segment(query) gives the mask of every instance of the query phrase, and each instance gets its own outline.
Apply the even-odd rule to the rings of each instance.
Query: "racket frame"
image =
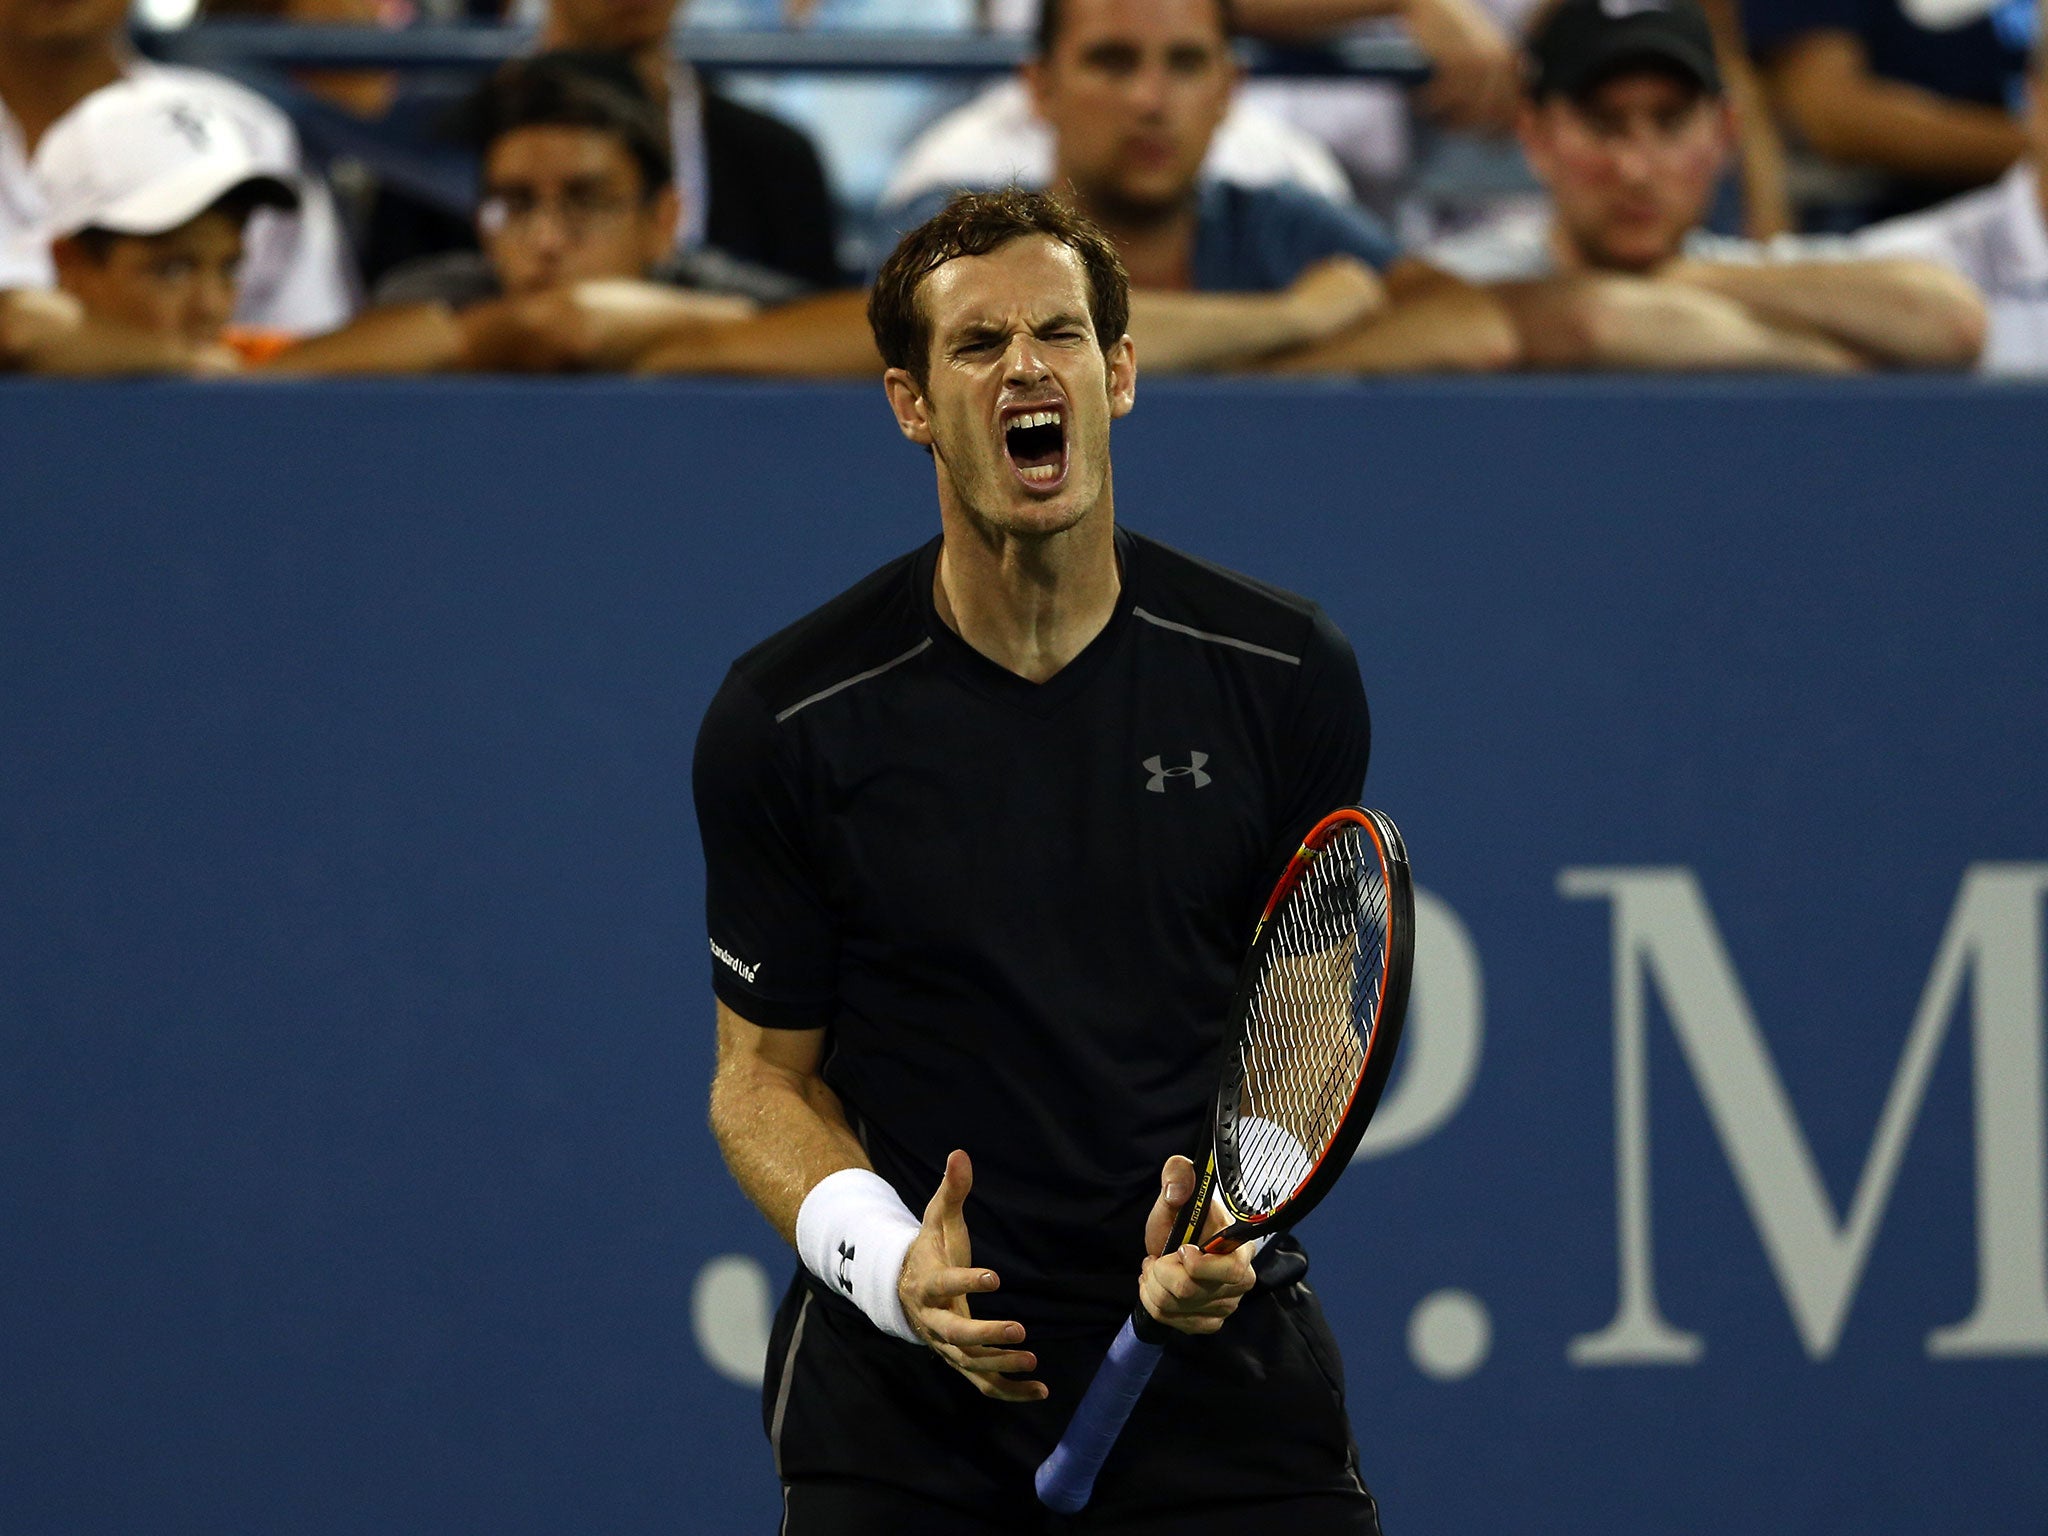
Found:
[[[1317,1206],[1345,1170],[1384,1092],[1398,1047],[1413,970],[1413,889],[1405,843],[1391,819],[1374,809],[1352,806],[1330,813],[1311,829],[1281,875],[1261,915],[1231,1003],[1223,1072],[1203,1131],[1197,1184],[1175,1219],[1166,1253],[1196,1241],[1212,1203],[1221,1203],[1230,1221],[1201,1248],[1210,1253],[1289,1229]],[[1236,1119],[1242,1076],[1229,1063],[1239,1060],[1254,994],[1278,930],[1271,921],[1331,841],[1347,827],[1358,827],[1373,841],[1384,876],[1387,900],[1386,941],[1382,947],[1380,1004],[1366,1043],[1366,1059],[1336,1134],[1293,1192],[1267,1213],[1246,1215],[1233,1208],[1220,1175],[1219,1150],[1228,1146],[1228,1128]]]

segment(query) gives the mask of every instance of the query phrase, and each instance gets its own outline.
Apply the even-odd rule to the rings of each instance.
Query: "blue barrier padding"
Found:
[[[688,764],[696,724],[730,657],[935,529],[930,461],[901,441],[875,388],[491,381],[296,386],[10,384],[0,392],[0,1531],[72,1533],[766,1532],[780,1507],[755,1390],[770,1306],[793,1262],[724,1173],[703,1121],[712,1025]],[[1399,1533],[2039,1532],[2048,1501],[2048,1301],[2041,1272],[2041,892],[2048,887],[2047,391],[1962,382],[1610,381],[1349,384],[1147,383],[1115,438],[1118,515],[1169,542],[1319,598],[1356,644],[1376,717],[1369,799],[1400,820],[1422,891],[1423,944],[1407,1046],[1363,1160],[1305,1233],[1339,1339],[1365,1475]]]

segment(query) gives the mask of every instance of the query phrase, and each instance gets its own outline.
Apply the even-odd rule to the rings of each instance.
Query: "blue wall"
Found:
[[[759,1278],[778,1291],[791,1261],[723,1174],[702,1119],[711,1030],[687,754],[727,659],[934,528],[929,463],[896,439],[876,390],[511,383],[374,387],[11,386],[0,392],[0,1521],[6,1533],[768,1531],[778,1502],[750,1387]],[[1361,1163],[1306,1234],[1343,1344],[1364,1460],[1394,1533],[1934,1532],[2038,1536],[2048,1529],[2048,1294],[2039,1295],[2041,893],[2048,871],[2048,393],[1957,384],[1585,383],[1358,387],[1147,385],[1115,445],[1125,522],[1324,601],[1360,651],[1377,725],[1369,799],[1400,819],[1436,915],[1410,1055],[1392,1090],[1417,1139]],[[1644,1150],[1657,1305],[1703,1347],[1691,1363],[1574,1362],[1618,1307],[1617,1167]],[[1865,1236],[1839,1238],[1917,1014],[1949,1024]],[[1646,1040],[1647,1132],[1616,1142],[1617,1010]],[[1959,1359],[1928,1348],[1989,1290],[2004,1338]],[[1787,1113],[1819,1176],[1825,1222],[1780,1137]],[[1963,979],[1921,1007],[1946,932]],[[1834,1299],[1838,1331],[1797,1317],[1799,1289]]]

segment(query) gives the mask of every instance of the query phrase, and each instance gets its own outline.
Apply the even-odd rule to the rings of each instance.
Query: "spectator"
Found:
[[[1547,207],[1441,242],[1426,251],[1429,259],[1496,292],[1515,319],[1525,362],[1536,366],[1761,367],[1835,370],[1869,366],[1961,367],[1973,361],[1982,342],[1983,308],[1972,288],[1938,265],[1913,259],[1827,260],[1816,243],[1783,240],[1764,245],[1709,236],[1699,228],[1731,150],[1732,126],[1705,18],[1696,0],[1637,0],[1611,11],[1605,0],[1561,0],[1532,37],[1533,72],[1519,127],[1526,155],[1548,194]]]
[[[1057,0],[1045,9],[1037,56],[1023,67],[1023,80],[1039,115],[1052,131],[1051,182],[1115,241],[1135,288],[1264,291],[1286,286],[1312,258],[1345,252],[1383,270],[1397,255],[1392,236],[1369,214],[1288,185],[1250,187],[1203,176],[1201,167],[1240,78],[1220,0]],[[924,223],[949,195],[936,191],[907,206],[896,221],[903,229]]]
[[[1899,0],[1743,0],[1747,33],[1777,111],[1813,151],[1842,166],[1867,168],[1883,174],[1880,187],[1863,212],[1878,217],[1904,212],[1998,177],[2026,147],[2014,110],[2018,103],[2035,0],[1992,0],[1962,25],[1922,26],[1910,14],[1926,8]]]
[[[263,356],[286,339],[229,332],[237,301],[245,225],[258,208],[291,212],[298,203],[297,191],[260,157],[214,95],[170,78],[117,80],[90,94],[52,126],[39,145],[33,166],[59,284],[69,306],[46,308],[47,324],[21,360],[36,371],[93,374],[180,369],[226,371],[236,365],[229,345]]]
[[[1994,186],[1968,193],[1941,206],[1871,227],[1853,238],[1854,249],[1871,256],[1917,256],[1941,262],[1967,277],[1984,292],[1989,312],[1988,338],[1981,361],[1984,371],[2001,374],[2048,374],[2048,196],[2048,47],[2037,44],[2027,85],[2026,132],[2029,152]]]
[[[250,220],[237,319],[245,325],[300,334],[327,329],[345,320],[354,305],[354,281],[341,227],[326,187],[304,167],[292,124],[274,106],[227,79],[201,71],[155,65],[134,58],[126,41],[127,0],[73,0],[58,6],[40,0],[0,0],[0,311],[48,310],[47,302],[5,296],[54,287],[49,210],[29,171],[30,158],[56,123],[95,90],[124,78],[170,82],[192,98],[211,102],[232,119],[266,169],[297,189],[297,210],[260,209]]]
[[[619,57],[553,54],[509,64],[480,92],[474,115],[483,173],[477,226],[483,250],[424,257],[395,270],[378,290],[379,305],[342,332],[310,342],[280,362],[293,371],[548,370],[567,367],[625,368],[682,319],[750,315],[758,303],[784,302],[805,290],[795,279],[709,249],[675,250],[679,206],[665,126],[639,87],[634,71]]]
[[[1049,13],[1057,23],[1025,77],[1055,135],[1055,173],[1064,194],[1114,240],[1135,286],[1131,330],[1146,368],[1156,371],[1234,366],[1319,343],[1344,343],[1319,365],[1345,369],[1499,366],[1507,322],[1481,294],[1399,257],[1393,239],[1369,215],[1288,186],[1248,187],[1205,179],[1201,166],[1238,78],[1219,0],[1067,0]],[[708,326],[658,352],[656,366],[685,370],[836,372],[879,368],[855,303],[834,300],[795,308],[736,329]],[[934,193],[901,211],[904,225],[920,224],[946,200]]]
[[[1269,79],[1255,82],[1238,95],[1218,132],[1207,169],[1217,179],[1259,186],[1283,180],[1342,201],[1358,188],[1377,206],[1393,207],[1410,167],[1410,105],[1406,92],[1387,82],[1347,80],[1315,81]],[[1233,29],[1283,42],[1315,42],[1361,22],[1400,21],[1431,61],[1434,75],[1419,99],[1437,125],[1495,134],[1509,127],[1517,88],[1518,54],[1508,35],[1534,0],[1232,0]],[[1050,179],[1051,136],[1020,84],[1000,84],[929,130],[909,151],[884,197],[889,204],[955,185],[994,187],[1017,181],[1040,186]],[[989,0],[989,24],[1007,32],[1051,31],[1059,22],[1037,0]]]
[[[1013,78],[992,85],[963,106],[939,119],[912,143],[882,193],[882,204],[891,226],[910,228],[902,213],[904,206],[937,197],[939,203],[955,188],[990,190],[1009,185],[1048,186],[1054,181],[1054,131],[1039,114],[1025,79]],[[1321,142],[1269,112],[1233,98],[1214,134],[1203,170],[1213,179],[1243,186],[1293,185],[1335,201],[1348,201],[1352,193],[1344,169]],[[1059,0],[1041,10],[1035,0],[999,2],[989,7],[990,21],[1004,31],[1036,31],[1041,55],[1060,26]]]
[[[682,216],[677,225],[676,248],[688,251],[707,245],[822,288],[844,282],[837,258],[834,208],[817,152],[801,133],[776,118],[737,103],[709,87],[693,68],[673,58],[668,40],[679,0],[548,0],[541,45],[552,50],[623,51],[631,55],[648,93],[668,121]]]

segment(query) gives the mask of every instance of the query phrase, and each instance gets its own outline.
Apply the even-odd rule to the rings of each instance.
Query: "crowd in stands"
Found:
[[[815,87],[706,78],[671,48],[678,0],[547,0],[533,11],[535,51],[494,71],[451,110],[420,111],[394,76],[362,71],[302,78],[305,98],[365,121],[417,119],[420,138],[473,158],[474,203],[461,218],[398,185],[364,187],[309,152],[292,116],[267,97],[222,75],[149,61],[131,38],[128,0],[0,0],[0,370],[83,376],[583,371],[875,377],[861,276],[959,189],[1050,186],[1110,235],[1134,281],[1131,329],[1142,368],[1357,373],[1608,368],[2048,372],[2048,50],[2035,47],[2036,0],[1487,0],[956,0],[925,0],[923,19],[1028,32],[1030,62],[970,97],[914,82]],[[1233,37],[1312,43],[1358,27],[1406,29],[1433,69],[1410,99],[1384,81],[1244,79]],[[887,0],[694,0],[688,19],[823,27],[862,11],[901,23]],[[221,0],[214,12],[374,22],[375,0]]]

